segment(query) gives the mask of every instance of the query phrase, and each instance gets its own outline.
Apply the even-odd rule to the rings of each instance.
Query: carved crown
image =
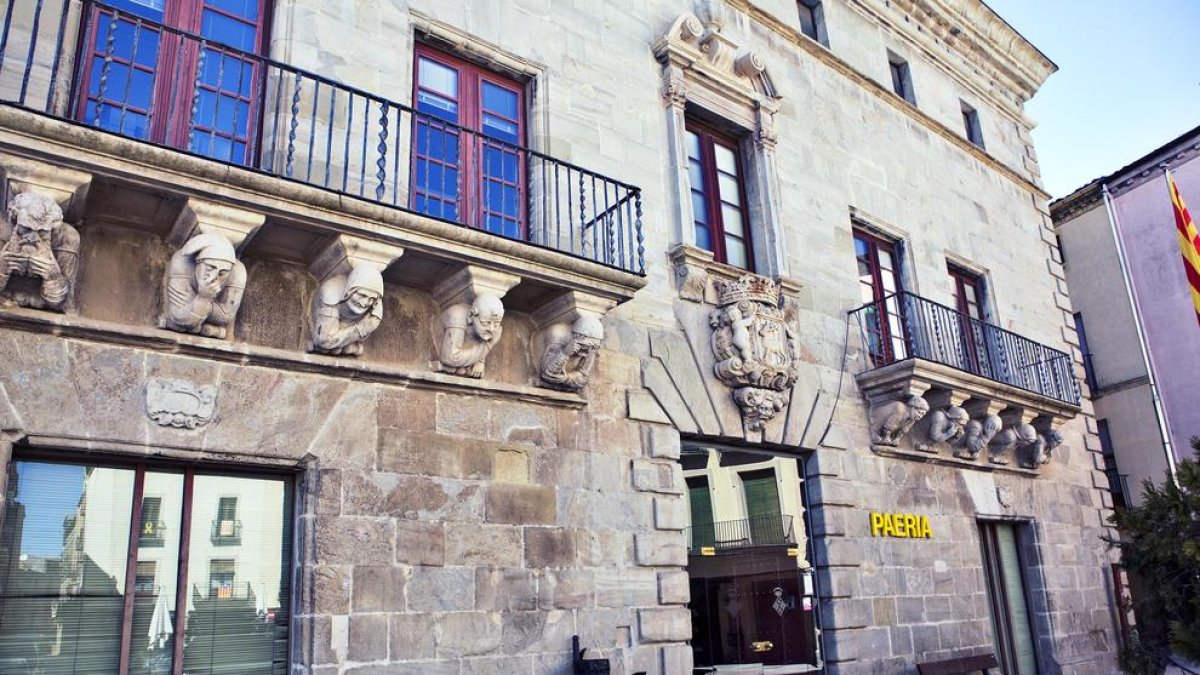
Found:
[[[779,287],[774,281],[763,277],[752,275],[743,275],[737,279],[726,281],[718,281],[716,284],[719,306],[727,306],[746,300],[762,303],[775,307],[779,306]]]

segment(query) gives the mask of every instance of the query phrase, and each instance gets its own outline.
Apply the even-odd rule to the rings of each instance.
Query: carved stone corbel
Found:
[[[1020,409],[1008,408],[1001,413],[1001,418],[1004,423],[1003,429],[991,439],[988,446],[989,450],[988,462],[993,464],[1006,465],[1010,463],[1009,457],[1013,455],[1016,448],[1025,448],[1036,442],[1038,437],[1035,429],[1030,423],[1033,419],[1034,413]]]
[[[955,457],[972,461],[976,460],[981,452],[988,446],[992,439],[1003,427],[1003,422],[997,413],[1003,407],[1003,403],[986,399],[973,398],[967,401],[963,406],[970,418],[964,428],[964,434],[957,450],[953,453]]]
[[[0,293],[5,301],[24,307],[74,313],[81,242],[79,231],[67,221],[79,222],[91,180],[90,174],[17,158],[3,158],[3,175],[6,197],[4,217],[0,221]]]
[[[933,411],[917,425],[913,433],[914,448],[922,452],[938,453],[940,446],[952,446],[963,440],[966,425],[969,421],[969,417],[963,405],[968,397],[965,393],[942,389],[928,391],[925,397]]]
[[[542,338],[543,350],[538,361],[538,377],[544,387],[578,392],[586,386],[596,362],[604,335],[603,316],[615,306],[615,301],[569,290],[535,312],[533,318]]]
[[[1053,452],[1063,441],[1063,434],[1055,427],[1061,420],[1051,415],[1040,415],[1032,422],[1037,434],[1036,440],[1026,446],[1026,452],[1018,459],[1022,468],[1037,469],[1051,461]]]
[[[894,391],[887,395],[871,398],[869,414],[872,444],[885,447],[896,447],[904,436],[909,433],[915,424],[923,419],[929,410],[929,403],[922,395],[927,387],[920,383],[914,383],[903,391]]]
[[[669,254],[674,269],[676,282],[680,298],[691,302],[704,303],[709,279],[707,267],[713,263],[713,253],[694,246],[684,244],[676,247]]]
[[[236,319],[247,283],[246,266],[237,258],[237,252],[264,223],[265,215],[189,197],[177,219],[167,240],[179,247],[169,262],[163,281],[163,298],[159,326],[166,329],[221,339],[233,339]]]
[[[486,357],[500,339],[505,308],[501,300],[506,293],[520,282],[520,276],[468,265],[435,287],[432,292],[433,299],[442,309],[435,339],[437,359],[432,366],[442,372],[481,379],[484,373]]]
[[[363,343],[378,327],[382,319],[384,286],[382,272],[403,255],[403,248],[390,244],[338,234],[310,263],[310,272],[321,282],[311,302],[309,351],[339,355],[357,356],[363,352]]]

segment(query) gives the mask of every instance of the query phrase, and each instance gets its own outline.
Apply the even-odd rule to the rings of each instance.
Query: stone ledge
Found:
[[[427,371],[413,370],[382,364],[220,340],[154,328],[142,327],[27,309],[0,308],[0,326],[21,331],[135,347],[154,351],[201,357],[242,365],[259,366],[300,373],[311,373],[375,383],[399,385],[444,392],[477,394],[566,408],[578,409],[587,405],[587,400],[577,394],[489,380],[480,380]]]
[[[1030,477],[1037,477],[1040,471],[1022,468],[1014,463],[1003,465],[991,463],[983,455],[975,461],[957,458],[950,454],[945,455],[902,448],[872,444],[871,449],[874,453],[881,456],[904,459],[938,465],[1014,474]]]

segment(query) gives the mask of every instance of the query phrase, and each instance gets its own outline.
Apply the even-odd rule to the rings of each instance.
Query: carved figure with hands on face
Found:
[[[541,378],[548,386],[576,392],[585,386],[595,363],[604,334],[603,324],[595,316],[581,316],[572,324],[557,324],[548,329],[541,364]]]
[[[193,235],[171,258],[164,280],[164,309],[159,326],[177,331],[224,339],[230,334],[244,293],[247,276],[245,266],[237,260],[233,245],[224,236],[214,233]]]
[[[23,192],[11,198],[7,211],[7,222],[0,229],[0,290],[7,290],[19,306],[60,310],[67,305],[75,285],[80,244],[80,237],[76,229],[63,221],[63,213],[57,202],[49,196],[35,192]]]
[[[311,350],[336,355],[358,356],[363,352],[363,341],[377,329],[382,319],[382,299],[384,287],[381,272],[371,267],[361,265],[355,267],[347,274],[335,275],[323,282],[314,295],[311,318]]]
[[[879,445],[888,446],[896,446],[901,438],[919,421],[925,416],[929,409],[929,403],[920,395],[912,395],[905,401],[893,401],[871,408],[871,417],[873,422],[872,437],[872,442]]]
[[[437,368],[443,372],[477,378],[483,377],[485,365],[485,359],[501,336],[504,307],[499,297],[487,293],[476,296],[470,305],[463,303],[453,305],[444,311],[441,318],[442,335],[440,341]]]

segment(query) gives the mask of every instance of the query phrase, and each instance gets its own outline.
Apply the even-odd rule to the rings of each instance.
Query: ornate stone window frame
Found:
[[[653,46],[653,53],[662,66],[664,105],[667,119],[668,143],[674,200],[673,246],[696,247],[688,172],[685,125],[689,111],[711,121],[715,119],[739,131],[749,212],[749,228],[756,272],[768,277],[788,275],[786,249],[781,224],[774,119],[781,100],[765,62],[754,52],[741,46],[724,32],[728,10],[716,0],[708,0],[697,14],[683,13]]]

